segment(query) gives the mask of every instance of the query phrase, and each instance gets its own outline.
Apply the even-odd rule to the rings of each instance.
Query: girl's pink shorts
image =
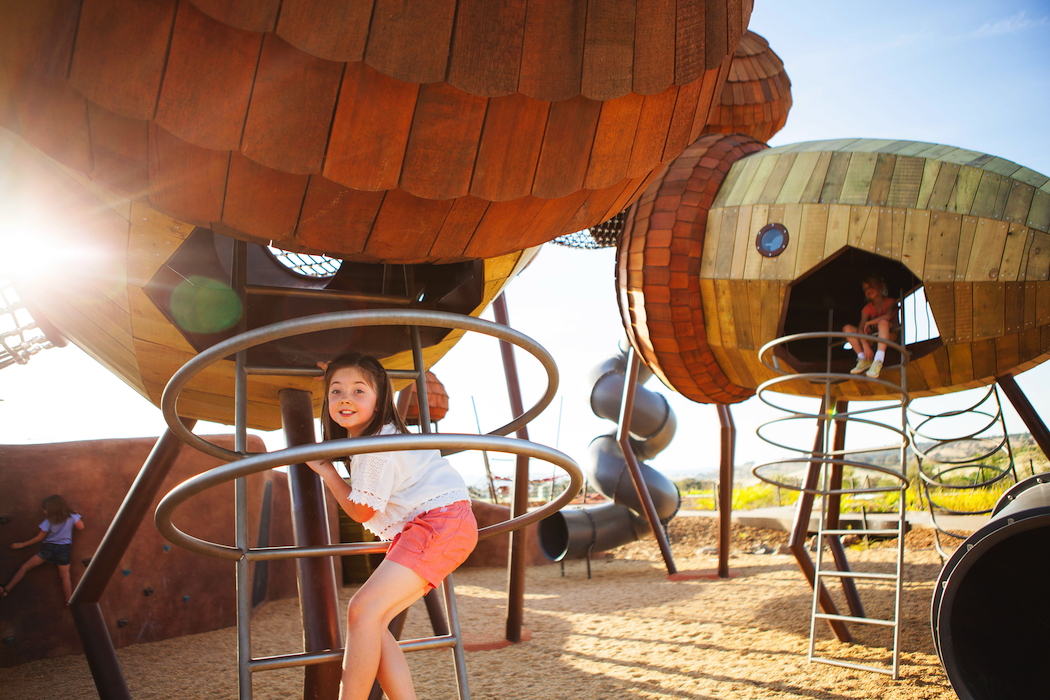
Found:
[[[427,581],[430,588],[435,588],[469,556],[478,541],[478,527],[469,501],[459,501],[450,505],[436,508],[421,514],[407,524],[401,532],[394,537],[385,558],[411,569]]]

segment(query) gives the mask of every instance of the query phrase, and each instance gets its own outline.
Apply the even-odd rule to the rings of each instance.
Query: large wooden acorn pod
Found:
[[[909,393],[919,396],[978,386],[1031,367],[1050,357],[1050,178],[1003,159],[955,147],[906,141],[853,139],[802,143],[754,152],[733,163],[707,210],[684,198],[711,175],[713,143],[708,135],[689,148],[642,197],[624,229],[617,269],[622,307],[630,338],[665,382],[696,401],[719,402],[751,392],[773,373],[758,361],[758,348],[780,335],[827,330],[831,311],[833,328],[856,322],[861,309],[860,280],[869,273],[881,275],[895,298],[923,289],[938,335],[908,345],[913,358],[905,376]],[[822,371],[825,346],[795,346],[781,358],[786,368]],[[832,387],[836,398],[884,399],[881,388],[863,381],[845,381]],[[760,232],[772,223],[784,227],[786,245],[762,254],[757,243]],[[822,396],[823,385],[798,382],[781,385],[781,391]],[[847,372],[855,357],[842,347],[833,356],[833,371]],[[668,183],[688,182],[680,201]],[[883,379],[899,381],[899,370],[884,369]],[[905,337],[914,332],[906,314]]]
[[[729,359],[721,351],[716,320],[706,317],[703,309],[700,270],[709,210],[732,163],[767,146],[748,136],[715,134],[701,137],[667,168],[628,212],[617,251],[616,270],[619,307],[629,341],[666,385],[697,402],[736,403],[753,395],[753,387],[741,386],[723,366]]]
[[[0,124],[70,169],[167,216],[236,238],[362,261],[413,263],[487,258],[518,251],[603,221],[624,209],[660,168],[700,135],[728,74],[734,50],[750,19],[751,1],[673,0],[656,4],[541,0],[502,5],[482,0],[379,0],[348,3],[341,0],[33,0],[0,2]]]
[[[703,133],[740,133],[749,135],[760,141],[766,142],[785,126],[792,103],[790,80],[779,57],[772,51],[764,38],[749,30],[741,38],[736,49],[728,78],[722,90],[720,103],[715,106]]]
[[[608,219],[628,205],[661,168],[699,135],[729,73],[732,53],[750,18],[751,2],[671,0],[659,6],[537,0],[507,6],[480,0],[154,0],[0,0],[0,139],[4,248],[22,236],[53,255],[46,281],[15,284],[52,325],[155,404],[170,376],[193,355],[233,332],[239,311],[228,287],[232,240],[249,241],[249,287],[248,327],[309,314],[378,304],[281,297],[274,289],[311,289],[370,298],[398,288],[406,305],[478,315],[545,241]],[[231,422],[232,364],[222,361],[186,388],[178,408],[183,416]],[[316,390],[316,381],[253,376],[249,383],[250,427],[269,429],[280,425],[277,390],[284,385]],[[330,279],[303,279],[279,267],[264,245],[271,242],[280,249],[326,254],[345,262]],[[315,343],[270,348],[263,364],[310,366],[340,349]],[[393,368],[410,362],[403,337],[369,348]],[[461,333],[424,337],[426,365],[436,362]],[[190,314],[181,316],[173,301],[189,289]]]

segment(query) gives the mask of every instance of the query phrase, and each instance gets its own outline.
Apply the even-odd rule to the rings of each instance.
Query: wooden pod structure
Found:
[[[631,203],[657,172],[700,134],[730,70],[732,54],[750,18],[751,0],[670,0],[646,4],[543,0],[499,5],[478,0],[373,0],[351,3],[335,0],[159,0],[145,4],[119,0],[5,0],[0,7],[0,124],[63,165],[108,189],[174,219],[239,239],[363,262],[451,262],[507,255],[607,220]]]
[[[750,30],[745,32],[736,48],[728,78],[722,90],[720,102],[713,109],[703,133],[740,133],[749,135],[760,141],[766,142],[785,126],[792,101],[790,80],[779,57],[772,51],[764,38]]]
[[[140,202],[119,198],[82,175],[39,153],[9,132],[0,130],[0,151],[5,152],[12,167],[0,172],[0,185],[7,225],[20,223],[33,233],[16,252],[30,262],[44,262],[42,271],[12,280],[21,295],[34,302],[34,312],[157,407],[164,387],[172,375],[196,353],[235,332],[240,310],[235,294],[221,282],[229,279],[228,262],[232,241],[215,232],[174,219]],[[370,308],[367,303],[350,300],[299,298],[295,290],[355,291],[339,282],[344,266],[333,278],[311,279],[284,269],[263,246],[249,244],[248,326],[252,327],[314,313]],[[530,249],[498,257],[451,266],[416,266],[415,273],[423,281],[444,290],[433,303],[413,306],[479,315],[538,250]],[[343,351],[352,340],[355,348],[380,356],[388,368],[407,369],[413,365],[406,335],[395,332],[388,333],[313,335],[306,341],[262,346],[251,364],[310,367]],[[232,358],[212,365],[190,383],[177,404],[181,416],[233,424],[234,365]],[[250,375],[248,385],[248,427],[269,430],[281,427],[279,390],[294,387],[314,394],[316,408],[320,408],[322,384],[309,377]],[[430,334],[423,329],[425,365],[432,366],[455,344],[463,332]],[[343,262],[369,293],[368,278],[385,267]]]
[[[449,408],[448,396],[444,386],[433,373],[428,371],[426,375],[426,383],[429,413],[432,422],[438,422],[444,418]],[[420,416],[418,398],[415,383],[412,383],[399,392],[397,399],[397,410],[408,425],[418,425]]]
[[[1001,375],[1025,371],[1050,355],[1050,178],[1001,158],[951,146],[905,141],[861,139],[809,142],[756,151],[732,164],[700,224],[693,220],[696,198],[677,200],[664,187],[671,176],[690,182],[685,168],[705,179],[714,160],[687,155],[697,146],[712,149],[705,136],[669,166],[666,177],[649,188],[633,210],[633,225],[625,226],[617,273],[625,322],[631,340],[667,384],[697,401],[723,402],[730,391],[750,392],[774,374],[758,361],[758,348],[777,337],[856,323],[863,303],[859,281],[869,273],[882,275],[894,297],[923,291],[935,331],[920,339],[908,316],[927,313],[906,307],[904,334],[913,357],[907,371],[907,388],[913,397],[985,385]],[[731,386],[705,391],[707,375],[696,370],[687,378],[667,368],[690,361],[703,341]],[[782,365],[800,371],[823,371],[826,350],[805,344],[782,354]],[[873,384],[852,380],[834,385],[834,396],[849,399],[885,399]],[[699,292],[703,324],[687,323],[685,306],[675,306],[682,283]],[[760,231],[773,224],[783,227],[785,244],[764,256],[757,245]],[[833,371],[847,372],[855,358],[850,350],[839,347],[833,355]],[[782,384],[783,391],[822,396],[823,385]],[[882,378],[897,382],[898,370],[885,369]],[[666,282],[649,272],[668,269]]]
[[[742,386],[723,367],[729,358],[720,354],[717,319],[706,316],[701,303],[701,256],[707,235],[708,212],[720,187],[734,162],[766,147],[743,134],[703,136],[678,156],[628,212],[617,251],[616,268],[619,309],[630,343],[666,385],[697,402],[736,403],[753,395],[753,387]]]

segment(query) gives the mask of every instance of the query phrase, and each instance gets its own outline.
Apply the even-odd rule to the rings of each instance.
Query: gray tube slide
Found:
[[[1045,604],[1047,587],[1050,580],[1050,475],[1040,474],[1018,483],[1000,498],[988,523],[965,540],[947,562],[938,579],[931,605],[932,632],[942,664],[960,700],[1025,700],[1047,696],[1047,684],[1042,665],[1046,662],[1047,638],[1050,633],[1050,609]]]
[[[538,532],[541,549],[551,560],[580,557],[617,547],[652,534],[623,454],[614,434],[597,437],[589,447],[590,461],[582,466],[591,486],[615,502],[594,506],[565,508],[539,523]],[[652,375],[644,365],[640,370],[635,393],[630,441],[638,459],[652,459],[669,444],[675,433],[676,418],[665,398],[640,386]],[[600,417],[617,422],[625,381],[626,355],[620,354],[596,368],[590,402],[593,411]],[[680,505],[680,494],[674,482],[642,462],[641,470],[660,520],[665,523],[676,514]]]

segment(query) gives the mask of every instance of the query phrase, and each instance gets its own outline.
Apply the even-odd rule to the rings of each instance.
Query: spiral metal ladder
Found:
[[[538,509],[480,530],[479,540],[507,533],[549,516],[572,500],[582,487],[582,472],[572,459],[554,449],[505,435],[527,424],[549,404],[557,390],[558,376],[553,357],[531,339],[501,324],[452,313],[412,310],[378,310],[342,312],[309,316],[243,332],[200,353],[180,369],[169,382],[162,397],[162,410],[170,430],[188,446],[229,462],[183,482],[162,498],[154,517],[159,530],[168,540],[192,552],[236,561],[238,664],[239,699],[250,700],[254,672],[341,661],[344,649],[300,652],[257,658],[252,658],[250,629],[251,603],[250,563],[281,559],[373,554],[386,552],[389,542],[334,544],[313,546],[250,547],[248,539],[247,476],[280,466],[361,453],[417,449],[438,449],[447,454],[469,449],[511,453],[547,461],[565,470],[571,479],[568,488],[557,498]],[[482,333],[516,345],[536,357],[549,375],[547,390],[536,404],[502,427],[485,435],[429,434],[429,417],[421,415],[424,434],[345,439],[297,446],[271,453],[247,453],[247,379],[250,374],[308,376],[321,374],[317,368],[284,368],[247,365],[247,349],[264,343],[318,331],[376,326],[404,326],[411,331],[414,370],[389,372],[396,378],[415,378],[421,412],[427,412],[425,373],[419,327],[439,327]],[[201,370],[233,354],[236,358],[235,381],[235,450],[226,450],[195,435],[180,421],[177,410],[178,395]],[[182,531],[172,524],[173,514],[182,503],[205,490],[230,481],[235,483],[235,545],[206,542]],[[445,634],[398,642],[405,652],[452,648],[459,698],[466,700],[470,697],[453,583],[451,574],[442,584],[449,629]]]
[[[994,507],[970,509],[955,508],[937,500],[948,492],[969,491],[994,488],[1018,483],[1017,471],[997,385],[991,384],[983,395],[969,406],[936,413],[928,413],[918,410],[913,403],[908,409],[908,427],[912,450],[916,455],[923,496],[934,527],[936,549],[943,563],[951,554],[943,549],[942,535],[958,542],[968,537],[952,531],[938,520],[938,514],[952,515],[984,515],[992,513]],[[970,433],[942,437],[931,434],[936,421],[979,415],[988,420]],[[978,447],[963,455],[954,458],[943,455],[942,451],[954,444],[967,442],[983,444],[985,449]],[[1002,465],[983,464],[985,460],[1005,454]],[[988,433],[996,428],[1002,431],[1002,435]],[[920,448],[919,439],[928,442]]]
[[[831,331],[793,334],[775,339],[761,348],[758,355],[763,364],[778,375],[760,384],[756,394],[764,403],[789,415],[762,424],[756,431],[761,440],[799,456],[762,463],[752,469],[754,476],[777,487],[801,491],[790,546],[813,589],[810,623],[809,661],[899,677],[900,611],[908,481],[906,474],[906,452],[909,442],[906,430],[906,410],[910,398],[906,389],[906,368],[910,355],[904,346],[903,331],[898,343],[867,335],[872,344],[883,342],[900,353],[900,364],[885,366],[884,373],[899,370],[899,384],[882,378],[845,374],[832,370],[832,349],[848,341],[856,342],[858,335]],[[826,621],[839,641],[852,642],[846,623],[892,628],[893,643],[889,666],[868,665],[817,655],[816,636],[818,619]],[[865,522],[863,528],[842,528],[840,521],[841,497],[897,492],[899,509],[892,527],[876,528]],[[841,536],[897,536],[897,554],[893,573],[853,570],[848,563]],[[845,426],[850,422],[887,430],[899,437],[900,470],[862,462],[862,456],[885,448],[845,449]],[[798,341],[826,340],[824,370],[799,373],[782,366],[776,350]],[[801,412],[774,401],[770,396],[793,382],[821,383],[825,389],[818,413]],[[862,580],[890,583],[895,587],[892,618],[876,618],[866,615],[855,583]],[[851,410],[834,387],[847,380],[866,382],[895,397],[889,407],[881,406]],[[786,444],[767,436],[768,429],[779,423],[816,419],[817,433],[812,448]],[[815,498],[821,498],[816,538],[817,559],[814,565],[804,546]],[[839,613],[823,581],[839,580],[850,614]],[[873,473],[879,480],[858,485],[855,479],[844,485],[845,469]],[[900,425],[875,420],[871,414],[900,410]],[[800,481],[788,480],[780,470],[805,464],[805,475]],[[824,557],[825,548],[833,555],[827,566]]]

